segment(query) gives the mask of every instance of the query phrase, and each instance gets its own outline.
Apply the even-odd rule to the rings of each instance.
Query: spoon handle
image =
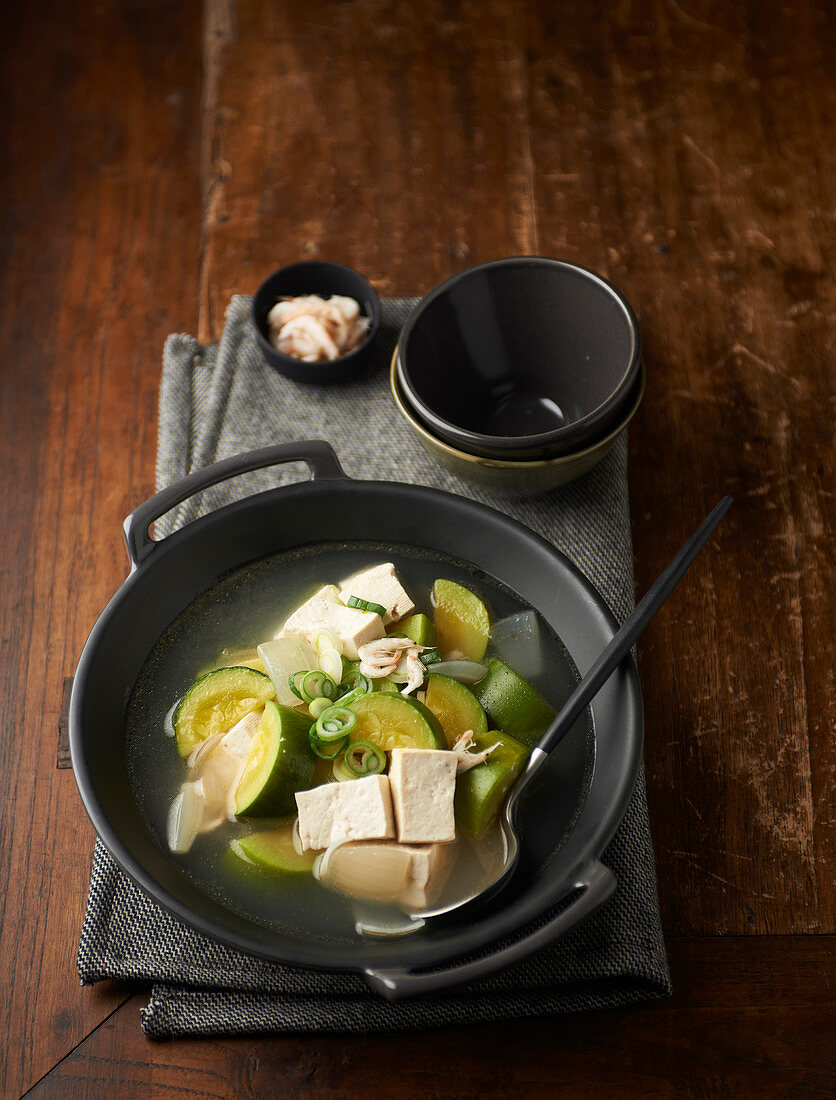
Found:
[[[732,496],[725,496],[706,518],[651,587],[574,690],[536,747],[541,753],[546,755],[559,743],[585,708],[617,667],[656,614],[701,550],[732,503]]]

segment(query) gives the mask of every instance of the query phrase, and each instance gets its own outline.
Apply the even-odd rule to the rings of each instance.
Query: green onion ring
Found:
[[[332,705],[332,701],[324,697],[317,697],[308,704],[308,708],[312,718],[318,719],[320,715]]]
[[[317,737],[324,742],[330,742],[340,737],[349,735],[355,727],[357,722],[356,715],[349,708],[342,706],[331,706],[318,717],[316,724]]]
[[[354,670],[343,679],[338,688],[338,695],[333,701],[334,705],[349,706],[360,697],[373,691],[375,686],[371,680],[357,670]]]
[[[362,777],[381,773],[386,765],[386,754],[377,746],[368,741],[362,740],[351,741],[345,751],[344,759],[345,769],[357,777]]]
[[[349,771],[346,765],[344,754],[341,752],[333,759],[332,770],[333,779],[339,782],[351,781],[358,778],[353,772]]]
[[[302,677],[306,674],[307,670],[299,671],[292,674],[288,677],[289,688],[300,700],[304,702],[306,701],[296,683],[297,677]]]
[[[316,732],[316,726],[314,723],[311,728],[309,736],[310,745],[314,753],[319,757],[326,760],[333,760],[341,755],[349,742],[349,735],[345,734],[337,740],[324,742],[319,739]]]
[[[305,673],[301,681],[300,689],[303,699],[310,704],[315,698],[322,697],[333,700],[337,693],[337,684],[328,674],[320,670],[312,670]]]
[[[336,699],[332,701],[332,705],[336,705],[348,707],[364,695],[368,693],[364,688],[358,686],[357,688],[347,691],[344,695],[339,695]]]
[[[441,656],[437,648],[433,648],[419,654],[419,659],[425,667],[437,663],[441,662]]]
[[[373,691],[373,684],[370,678],[361,673],[358,668],[353,668],[344,676],[339,686],[340,692],[346,692],[357,689],[361,685],[366,693]]]

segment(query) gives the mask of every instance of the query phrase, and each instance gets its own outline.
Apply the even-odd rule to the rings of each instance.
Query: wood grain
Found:
[[[826,582],[828,533],[833,531],[832,461],[833,285],[822,244],[831,237],[828,184],[834,166],[832,148],[821,142],[822,117],[833,79],[825,61],[834,43],[832,12],[824,5],[796,5],[763,16],[764,6],[656,5],[621,5],[603,30],[562,6],[540,6],[529,27],[532,125],[538,135],[535,187],[541,247],[602,270],[625,292],[640,313],[648,372],[647,396],[631,431],[631,491],[638,591],[644,591],[700,516],[728,491],[738,499],[712,546],[638,647],[646,694],[649,787],[666,929],[682,933],[815,931],[833,928],[833,775],[823,728],[833,729],[832,669],[820,659],[832,642],[833,590]]]
[[[267,1039],[255,1037],[157,1043],[142,1038],[136,1025],[141,998],[130,1000],[63,1061],[30,1094],[33,1100],[93,1097],[208,1098],[215,1100],[317,1100],[321,1097],[361,1098],[376,1094],[394,1100],[456,1096],[464,1100],[568,1097],[639,1096],[656,1100],[701,1100],[708,1096],[732,1096],[739,1100],[801,1096],[808,1100],[830,1098],[836,1061],[826,1045],[834,1036],[833,937],[765,939],[744,937],[673,940],[670,957],[677,994],[673,1001],[646,1007],[577,1015],[555,1020],[515,1021],[389,1036],[310,1036]]]
[[[504,1095],[825,1096],[833,1078],[832,937],[836,915],[834,790],[833,341],[834,8],[822,0],[589,2],[329,0],[195,0],[70,6],[46,3],[4,11],[0,51],[3,293],[0,297],[0,441],[3,476],[0,766],[9,786],[0,808],[2,1095],[85,1096],[256,1096],[447,1095],[452,1064],[459,1096]],[[639,648],[647,724],[646,762],[664,922],[671,941],[676,996],[666,1006],[432,1035],[439,1062],[428,1064],[426,1035],[356,1040],[321,1037],[151,1045],[139,1036],[135,991],[115,985],[79,990],[73,965],[93,839],[69,772],[54,768],[61,690],[96,615],[126,573],[119,523],[152,490],[160,350],[172,330],[217,338],[230,295],[250,292],[279,264],[317,255],[359,267],[383,294],[418,294],[468,264],[515,252],[562,256],[600,270],[630,297],[642,321],[649,386],[630,438],[630,480],[637,588],[643,591],[709,507],[728,490],[736,506]],[[397,1095],[383,1069],[398,1065]]]
[[[519,3],[405,5],[379,0],[350,5],[317,0],[295,11],[267,0],[241,0],[210,5],[204,153],[205,182],[201,339],[217,338],[230,295],[251,291],[276,267],[299,258],[325,257],[359,267],[383,295],[420,293],[467,263],[504,254],[538,251],[532,202],[524,43],[520,38]],[[481,34],[468,33],[478,22]]]
[[[161,345],[168,330],[195,325],[198,228],[195,219],[200,58],[199,5],[81,5],[72,20],[58,3],[16,8],[2,37],[3,115],[15,123],[5,134],[3,189],[4,294],[0,298],[3,376],[2,433],[6,522],[2,525],[4,718],[0,752],[8,787],[0,808],[4,841],[0,848],[3,918],[0,936],[2,1095],[17,1095],[55,1063],[118,1003],[107,991],[81,991],[75,971],[75,954],[85,899],[93,836],[69,771],[55,770],[55,751],[63,683],[95,618],[128,570],[120,536],[121,518],[153,489],[157,386]]]

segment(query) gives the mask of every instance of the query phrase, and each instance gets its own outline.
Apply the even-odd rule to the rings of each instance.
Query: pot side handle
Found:
[[[369,985],[388,1000],[394,1002],[407,997],[445,992],[453,987],[487,978],[523,960],[535,952],[548,946],[566,932],[588,916],[611,896],[617,884],[616,876],[602,863],[595,861],[584,868],[578,875],[573,888],[583,891],[570,905],[530,935],[508,946],[464,964],[418,973],[405,969],[380,970],[367,967],[363,973]]]
[[[347,478],[332,447],[325,441],[307,440],[269,446],[242,453],[201,468],[163,489],[140,505],[123,522],[124,538],[133,569],[137,567],[158,543],[148,534],[151,524],[172,509],[198,492],[236,476],[271,466],[296,461],[306,462],[314,480],[329,480]]]

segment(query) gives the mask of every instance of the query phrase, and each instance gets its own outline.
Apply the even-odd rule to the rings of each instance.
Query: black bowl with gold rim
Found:
[[[404,327],[398,343],[397,378],[401,393],[436,439],[468,454],[495,459],[542,460],[587,450],[614,431],[633,401],[641,362],[641,340],[637,319],[628,302],[605,278],[579,265],[545,257],[507,257],[472,267],[444,281],[421,300]]]
[[[490,458],[469,453],[438,438],[410,404],[398,383],[397,352],[392,357],[390,372],[390,387],[396,406],[425,451],[447,471],[462,479],[495,491],[526,495],[548,491],[569,483],[590,470],[605,457],[629,424],[639,407],[645,390],[646,374],[643,363],[618,422],[599,439],[573,453],[542,459],[529,460],[509,458]]]

